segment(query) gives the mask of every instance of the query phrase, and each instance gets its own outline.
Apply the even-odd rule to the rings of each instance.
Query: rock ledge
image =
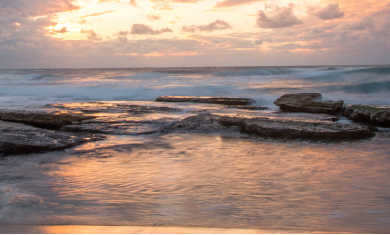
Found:
[[[274,104],[284,111],[291,112],[299,112],[320,113],[324,113],[332,115],[340,111],[343,105],[344,101],[340,100],[341,101],[332,101],[328,100],[326,101],[322,101],[322,95],[318,93],[300,93],[296,94],[287,94],[282,96],[275,101]]]
[[[229,105],[249,105],[254,103],[256,102],[252,99],[246,98],[240,98],[220,97],[204,97],[184,96],[161,96],[156,99],[156,101],[169,102],[185,102],[206,103],[220,104]]]
[[[385,108],[376,106],[358,105],[348,105],[342,109],[342,115],[352,120],[357,122],[361,122],[372,123],[379,126],[390,126],[390,108]]]

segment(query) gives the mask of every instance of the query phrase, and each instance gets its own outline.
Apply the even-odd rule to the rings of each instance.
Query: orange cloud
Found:
[[[199,55],[206,54],[208,53],[203,53],[192,51],[184,51],[186,52],[171,53],[166,55],[173,56],[194,56]]]
[[[180,52],[170,53],[158,52],[157,51],[150,53],[141,55],[147,57],[155,57],[172,56],[195,56],[204,54],[208,54],[206,53],[199,52],[193,51],[188,51]]]
[[[80,9],[80,6],[75,4],[76,0],[33,0],[35,1],[29,0],[8,0],[0,2],[0,14],[2,17],[6,17],[10,16],[15,17],[15,16],[28,17],[44,16],[45,15],[63,12],[72,11]]]
[[[100,12],[87,15],[80,16],[79,18],[83,18],[82,19],[90,17],[96,17],[101,16],[107,14],[113,13],[117,11],[109,10],[111,11]]]
[[[223,0],[219,2],[212,8],[217,8],[232,7],[239,6],[243,5],[250,4],[254,3],[268,1],[266,0]]]
[[[133,56],[137,56],[141,54],[138,53],[126,53],[128,54],[124,53],[114,53],[117,55]]]

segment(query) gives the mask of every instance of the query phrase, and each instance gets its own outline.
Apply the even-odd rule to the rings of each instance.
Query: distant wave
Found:
[[[262,67],[176,68],[148,68],[126,69],[85,69],[33,70],[0,70],[0,100],[7,103],[2,106],[22,106],[26,104],[26,100],[45,103],[61,100],[65,102],[114,100],[151,101],[162,95],[219,96],[245,97],[255,99],[258,105],[267,106],[272,106],[274,100],[284,94],[304,92],[321,92],[326,99],[338,100],[342,99],[351,103],[358,102],[390,105],[389,93],[390,89],[390,67],[359,67],[355,66],[343,67],[329,67]]]
[[[297,73],[302,72],[302,69],[249,69],[247,70],[227,71],[225,71],[219,72],[214,75],[219,76],[227,76],[231,77],[250,76],[261,76],[280,75],[293,74]]]
[[[370,82],[358,84],[354,84],[341,86],[332,86],[328,87],[327,91],[337,90],[341,90],[348,93],[362,93],[364,94],[375,93],[390,92],[390,81],[384,81],[380,82]]]

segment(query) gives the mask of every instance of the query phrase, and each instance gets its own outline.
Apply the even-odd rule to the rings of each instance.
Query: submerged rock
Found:
[[[385,108],[376,106],[358,105],[348,105],[342,109],[342,115],[354,121],[359,122],[363,122],[372,123],[381,126],[390,126],[390,108]]]
[[[252,99],[246,98],[241,98],[221,97],[203,97],[183,96],[161,96],[156,99],[156,101],[171,102],[185,102],[206,103],[220,104],[231,105],[249,105],[254,103],[256,102]]]
[[[12,122],[18,122],[35,126],[52,129],[57,129],[65,125],[69,125],[74,123],[78,123],[85,120],[94,119],[94,116],[87,116],[82,114],[69,112],[62,112],[50,111],[46,112],[42,111],[36,111],[14,110],[0,110],[0,120]]]
[[[300,112],[319,113],[334,114],[340,111],[343,105],[344,101],[340,100],[341,101],[332,101],[328,100],[326,101],[322,101],[322,95],[318,93],[299,93],[297,94],[287,94],[282,96],[275,101],[274,104],[284,111],[293,112]]]
[[[3,121],[0,125],[0,155],[22,154],[35,153],[39,153],[49,151],[61,150],[67,148],[73,147],[80,144],[92,141],[96,141],[105,139],[105,137],[101,135],[90,134],[86,133],[75,133],[56,131],[46,130],[38,128],[29,127],[18,124],[14,126],[11,124],[4,124]]]

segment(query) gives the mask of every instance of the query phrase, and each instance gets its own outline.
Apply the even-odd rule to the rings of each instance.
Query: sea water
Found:
[[[64,151],[14,156],[0,159],[0,224],[133,225],[190,226],[237,228],[304,229],[322,231],[351,232],[390,232],[390,128],[381,128],[375,137],[366,140],[339,142],[322,142],[264,139],[257,136],[237,133],[184,134],[180,133],[127,136],[108,135],[108,140],[83,145],[72,149],[78,154],[70,154]],[[169,95],[238,97],[255,99],[257,105],[270,107],[269,111],[258,111],[265,115],[272,115],[279,109],[272,103],[284,93],[317,92],[322,94],[324,100],[344,100],[346,104],[390,105],[390,66],[340,66],[336,67],[258,67],[83,69],[0,70],[0,109],[32,109],[54,103],[102,101],[129,101],[151,104],[158,96]],[[201,104],[182,104],[188,109],[203,109]],[[177,115],[188,116],[188,111]],[[352,123],[344,118],[340,122]]]

